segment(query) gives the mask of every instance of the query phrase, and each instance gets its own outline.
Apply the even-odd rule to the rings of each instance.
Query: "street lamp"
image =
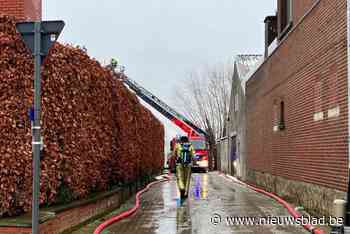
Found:
[[[39,234],[39,216],[40,194],[40,156],[42,145],[40,129],[41,129],[40,123],[41,115],[41,75],[40,71],[41,65],[47,55],[50,48],[57,39],[65,25],[63,21],[36,21],[34,22],[20,22],[16,24],[17,31],[20,33],[25,44],[31,51],[34,57],[34,110],[30,110],[33,114],[31,115],[32,127],[32,132],[33,136],[32,141],[33,163],[33,172],[32,217],[32,234]]]

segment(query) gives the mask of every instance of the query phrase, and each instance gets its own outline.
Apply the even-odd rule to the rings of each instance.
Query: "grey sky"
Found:
[[[165,101],[173,106],[173,90],[176,84],[182,80],[190,70],[203,64],[226,62],[238,53],[262,53],[264,42],[264,17],[274,13],[276,8],[276,0],[155,0],[144,1],[140,0],[43,0],[43,7],[44,19],[62,19],[67,23],[60,41],[86,46],[90,55],[101,61],[108,61],[112,57],[118,58],[121,63],[126,66],[127,74]],[[167,135],[173,135],[177,130],[166,121]]]

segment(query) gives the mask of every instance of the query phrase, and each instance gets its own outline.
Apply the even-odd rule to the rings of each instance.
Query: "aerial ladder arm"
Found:
[[[150,105],[172,122],[179,127],[190,136],[207,136],[206,132],[194,124],[184,116],[179,113],[162,101],[160,99],[133,80],[128,77],[122,73],[121,76],[121,80],[132,90],[136,93],[136,95]]]

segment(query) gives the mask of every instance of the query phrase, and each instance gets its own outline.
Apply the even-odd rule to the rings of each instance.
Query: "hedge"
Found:
[[[84,198],[93,192],[104,191],[111,186],[132,181],[137,178],[159,172],[162,168],[164,157],[164,126],[139,101],[135,95],[129,91],[113,73],[88,56],[85,50],[73,46],[56,43],[50,52],[42,67],[42,133],[45,145],[41,161],[41,204],[51,205],[62,201],[62,194],[72,200]],[[31,210],[32,180],[31,125],[28,115],[28,110],[33,104],[33,59],[15,29],[15,19],[7,16],[0,16],[0,216],[16,215]]]

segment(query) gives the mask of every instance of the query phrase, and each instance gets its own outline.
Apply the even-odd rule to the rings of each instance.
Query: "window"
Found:
[[[290,29],[292,25],[292,9],[293,3],[292,5],[292,0],[279,0],[279,38],[280,40],[287,34]]]
[[[281,101],[280,104],[280,110],[279,123],[278,128],[279,126],[279,130],[284,130],[285,128],[285,108],[284,101]]]
[[[206,148],[206,146],[205,141],[199,140],[191,140],[191,144],[192,144],[194,149],[197,150],[205,150]]]

